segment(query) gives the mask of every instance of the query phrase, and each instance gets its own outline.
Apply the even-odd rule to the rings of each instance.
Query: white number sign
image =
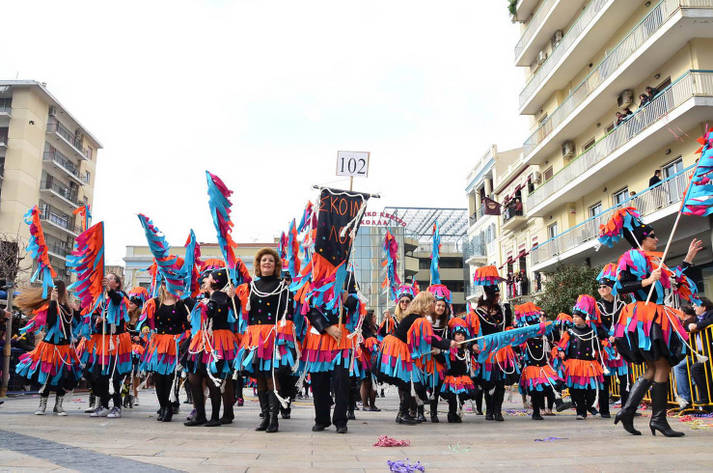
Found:
[[[338,151],[337,166],[336,176],[348,176],[352,177],[356,176],[361,177],[367,177],[368,173],[370,152],[352,151]]]

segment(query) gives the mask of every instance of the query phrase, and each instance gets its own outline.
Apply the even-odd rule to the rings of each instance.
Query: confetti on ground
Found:
[[[508,409],[505,411],[507,415],[514,416],[527,416],[529,415],[527,410],[523,409]]]
[[[568,439],[569,438],[551,437],[547,437],[543,439],[541,439],[537,438],[533,440],[536,442],[549,442],[553,441],[562,440]]]
[[[383,435],[378,438],[377,442],[373,445],[377,447],[405,447],[410,446],[410,441],[406,440],[398,440],[393,438],[386,435]]]
[[[706,415],[697,416],[687,415],[680,417],[679,421],[688,424],[691,429],[696,430],[705,430],[713,428],[713,423],[706,422],[702,419],[708,418],[712,418],[710,414],[704,414]]]
[[[455,444],[451,444],[448,446],[450,451],[454,453],[466,453],[470,451],[472,447],[468,446],[464,446],[459,443],[461,442],[456,442]]]
[[[409,463],[408,457],[406,460],[400,460],[394,461],[388,460],[387,465],[389,466],[390,472],[395,473],[406,473],[425,472],[425,467],[421,465],[420,461],[413,464]]]

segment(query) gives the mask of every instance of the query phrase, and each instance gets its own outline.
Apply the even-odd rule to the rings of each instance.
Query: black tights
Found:
[[[486,403],[486,407],[487,413],[493,415],[501,413],[505,389],[503,381],[497,381],[494,383],[487,383],[484,387],[484,396]],[[490,390],[494,390],[491,395]]]
[[[556,397],[553,389],[551,386],[547,386],[549,387],[545,388],[544,394],[546,401],[546,406],[548,411],[551,411],[554,405]]]
[[[99,375],[92,384],[92,389],[95,395],[99,398],[101,406],[108,409],[110,399],[112,399],[114,407],[121,407],[122,404],[121,399],[121,389],[122,377],[115,374],[113,377],[109,375]],[[110,379],[113,385],[114,394],[110,394],[110,387],[109,389]]]
[[[44,388],[44,390],[40,391],[40,396],[43,398],[48,398],[50,393],[50,389],[48,385],[47,387]],[[65,395],[65,391],[64,389],[60,387],[56,387],[54,390],[56,391],[56,395],[57,397],[61,397]]]
[[[541,414],[541,409],[544,409],[545,405],[544,406],[545,392],[543,391],[535,391],[530,392],[533,410],[533,416],[537,416]]]
[[[211,401],[211,420],[219,420],[220,415],[221,397],[220,389],[205,375],[191,373],[188,379],[193,397],[193,400],[196,411],[196,419],[201,420],[206,419],[205,404],[205,399],[203,389],[203,382],[205,378]]]
[[[167,375],[162,375],[154,372],[153,377],[155,388],[156,394],[161,408],[169,407],[170,403],[170,395],[173,381],[174,377],[174,373]]]
[[[593,389],[570,389],[571,397],[575,404],[577,415],[585,417],[587,416],[587,412],[590,406],[592,406],[596,396],[597,391]]]

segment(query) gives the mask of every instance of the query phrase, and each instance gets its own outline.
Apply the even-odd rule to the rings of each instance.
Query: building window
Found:
[[[683,162],[681,156],[680,156],[673,161],[663,166],[663,178],[665,179],[669,178],[683,170]]]
[[[584,144],[583,149],[583,151],[586,151],[593,147],[595,143],[595,138],[592,138],[591,140]]]
[[[547,227],[548,237],[550,239],[555,238],[558,234],[558,223],[556,222]]]
[[[91,179],[91,176],[89,171],[85,171],[85,179],[84,177],[85,183],[89,184]]]
[[[425,258],[419,258],[419,269],[429,269],[430,267],[430,260]]]
[[[551,166],[545,170],[543,174],[543,177],[545,182],[550,180],[553,176],[553,167]]]
[[[593,217],[601,213],[603,209],[601,201],[599,202],[589,208],[589,217]]]
[[[624,188],[616,192],[612,195],[613,205],[619,205],[626,201],[629,197],[628,187],[624,187]]]

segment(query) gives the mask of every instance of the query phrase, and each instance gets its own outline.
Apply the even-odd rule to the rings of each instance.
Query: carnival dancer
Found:
[[[601,350],[599,343],[598,325],[600,318],[595,299],[588,295],[580,295],[573,310],[572,318],[574,326],[566,331],[558,344],[559,357],[564,360],[564,379],[575,405],[577,414],[577,421],[586,419],[588,410],[593,404],[598,392],[603,386],[603,369],[601,363]]]
[[[141,360],[143,359],[147,342],[147,337],[141,333],[140,329],[141,315],[144,304],[148,298],[148,291],[142,287],[135,287],[129,291],[128,313],[129,317],[127,324],[127,330],[130,334],[132,345],[132,371],[127,376],[124,381],[123,396],[123,408],[127,407],[132,408],[139,405],[138,392],[139,383],[141,382]]]
[[[635,208],[626,208],[618,211],[602,229],[599,241],[610,246],[623,237],[631,244],[632,249],[623,254],[618,260],[617,275],[618,280],[614,287],[615,294],[629,295],[635,300],[623,309],[614,325],[614,334],[618,351],[629,363],[646,363],[646,371],[631,387],[627,401],[615,418],[615,424],[621,421],[625,430],[633,435],[640,435],[633,423],[636,409],[647,391],[651,388],[652,414],[649,426],[653,435],[657,430],[666,436],[683,437],[684,433],[672,430],[666,419],[667,401],[667,386],[671,367],[677,364],[686,356],[688,335],[681,325],[682,314],[671,306],[673,292],[680,297],[689,299],[696,288],[684,273],[692,266],[696,254],[703,248],[701,240],[693,239],[682,264],[673,272],[660,262],[661,255],[655,252],[658,240],[652,227],[642,222]],[[653,293],[647,304],[649,292]]]
[[[532,420],[543,420],[541,413],[545,408],[545,397],[550,396],[557,402],[562,403],[561,399],[557,399],[554,392],[555,386],[563,381],[550,365],[548,357],[551,351],[549,340],[545,334],[540,337],[531,338],[521,345],[521,351],[522,369],[519,386],[521,394],[530,396],[533,410]],[[543,323],[547,320],[541,308],[529,302],[515,307],[516,323],[518,327]],[[551,413],[551,406],[549,412]]]
[[[159,413],[156,421],[171,422],[174,411],[171,401],[171,393],[180,373],[179,368],[179,345],[189,327],[189,315],[194,303],[190,298],[180,299],[175,295],[170,293],[165,284],[161,284],[158,297],[149,300],[146,305],[147,327],[149,331],[149,341],[142,364],[142,370],[151,374],[159,404]]]
[[[625,406],[628,396],[628,363],[621,357],[616,349],[612,328],[626,304],[618,296],[612,294],[612,289],[616,281],[617,265],[613,263],[606,264],[597,277],[600,299],[597,303],[601,316],[601,327],[607,337],[600,340],[604,364],[608,371],[604,376],[604,387],[599,393],[599,413],[602,418],[610,418],[609,399],[610,388],[615,376],[618,377],[621,405]]]
[[[393,314],[390,310],[385,310],[383,313],[383,319],[376,332],[379,341],[383,340],[383,338],[395,331],[398,321],[398,313],[406,309],[410,301],[406,300],[402,303],[398,301]]]
[[[379,347],[379,341],[376,335],[377,330],[373,310],[369,310],[362,326],[362,335],[363,341],[358,348],[357,356],[364,376],[360,386],[360,393],[362,401],[362,409],[366,411],[378,412],[382,410],[375,406],[376,391],[373,379],[372,368],[373,362]]]
[[[436,297],[435,309],[433,315],[429,316],[432,323],[434,334],[442,338],[448,338],[449,332],[449,322],[452,316],[452,296],[450,291],[444,284],[435,284],[426,289]],[[432,356],[432,360],[423,368],[426,375],[426,388],[431,391],[430,403],[430,417],[432,423],[439,423],[437,412],[438,408],[438,400],[446,373],[447,362],[446,358],[449,354],[437,353]],[[417,420],[422,421],[426,420],[423,413],[423,406],[419,406],[417,413]]]
[[[97,308],[91,315],[90,323],[92,334],[82,360],[85,367],[85,377],[90,380],[94,394],[99,397],[99,407],[89,416],[97,417],[120,418],[122,402],[121,397],[121,386],[125,375],[130,373],[132,368],[131,357],[132,348],[130,335],[126,330],[126,324],[128,320],[128,305],[126,296],[122,289],[121,279],[115,273],[107,273],[103,281],[104,291],[103,296]],[[113,400],[113,407],[109,409],[109,399]]]
[[[17,374],[27,379],[27,384],[34,383],[40,384],[40,404],[35,414],[44,416],[50,391],[55,391],[56,395],[53,413],[62,416],[68,415],[63,407],[63,400],[66,392],[73,390],[81,376],[80,361],[76,354],[74,346],[73,327],[79,320],[80,316],[75,303],[70,302],[64,281],[57,279],[48,298],[42,298],[43,288],[27,288],[16,298],[16,304],[24,313],[33,314],[31,321],[22,329],[21,333],[44,331],[44,337],[31,352],[26,353],[21,356],[16,367]]]
[[[237,323],[233,304],[238,304],[225,291],[230,283],[227,269],[221,268],[212,271],[204,278],[202,290],[209,295],[195,305],[191,311],[191,341],[186,359],[189,381],[196,413],[192,419],[183,424],[187,426],[198,426],[215,427],[233,422],[234,416],[232,406],[235,399],[230,379],[237,356],[238,342],[232,326]],[[208,386],[212,410],[210,421],[206,418],[203,382]],[[223,417],[220,417],[221,397],[225,404]]]
[[[384,338],[374,364],[374,370],[378,380],[397,386],[399,393],[399,409],[395,422],[414,426],[418,421],[409,412],[412,404],[424,401],[416,398],[416,386],[424,382],[424,376],[415,364],[414,360],[423,357],[427,359],[431,356],[432,346],[441,350],[448,350],[452,347],[457,347],[457,342],[447,339],[441,339],[433,334],[432,324],[425,317],[435,311],[435,297],[430,292],[426,291],[415,296],[405,311],[394,334]],[[399,293],[399,301],[405,297],[410,289],[413,293],[414,288],[410,286],[401,287]]]
[[[255,271],[255,279],[238,287],[237,292],[241,302],[241,326],[245,326],[235,367],[248,376],[256,379],[262,419],[256,430],[270,433],[277,432],[279,427],[278,418],[281,403],[278,394],[280,387],[277,373],[281,370],[291,371],[296,362],[296,344],[295,329],[293,321],[294,303],[287,281],[281,279],[281,260],[277,252],[271,248],[262,248],[256,254],[254,263]]]
[[[461,407],[465,400],[471,398],[476,391],[476,387],[472,379],[472,363],[473,359],[470,347],[461,343],[471,336],[465,320],[458,318],[453,318],[448,323],[448,333],[458,345],[449,349],[445,354],[448,358],[446,372],[438,393],[442,397],[447,400],[449,408],[447,417],[448,423],[462,423]]]

